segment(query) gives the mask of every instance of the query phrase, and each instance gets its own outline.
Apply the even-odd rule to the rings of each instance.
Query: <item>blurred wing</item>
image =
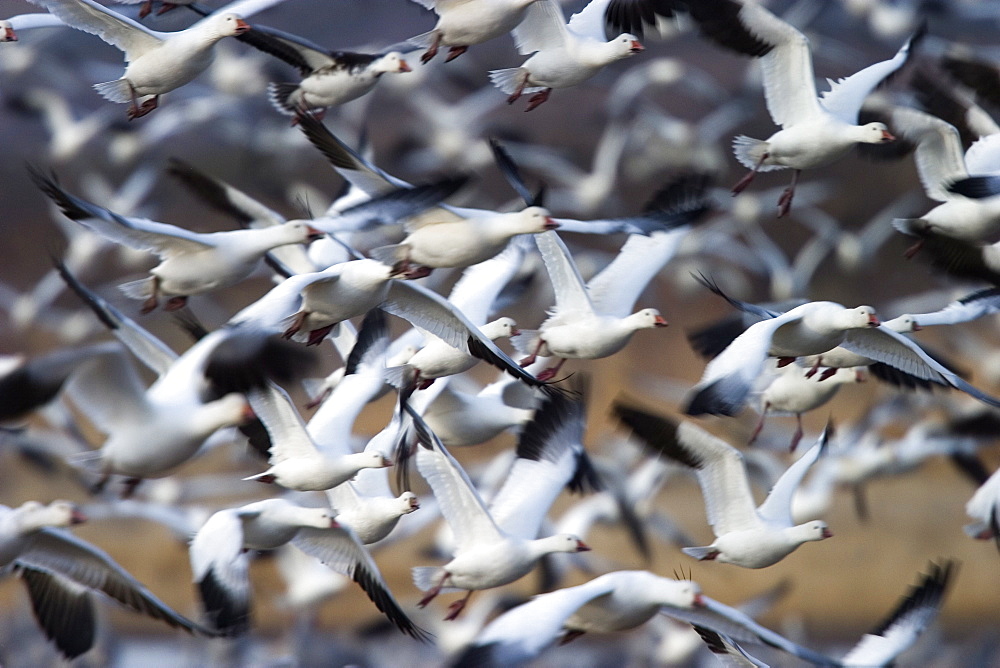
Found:
[[[553,230],[534,235],[535,240],[551,280],[555,294],[557,312],[561,314],[573,312],[582,312],[593,313],[594,309],[585,284],[568,249],[558,235]]]
[[[303,457],[315,457],[318,452],[306,429],[304,422],[285,391],[269,381],[264,387],[251,389],[247,394],[247,398],[254,412],[264,424],[270,436],[271,445],[269,462],[273,465],[289,459],[295,459]]]
[[[765,500],[758,509],[761,519],[786,527],[791,527],[794,523],[792,517],[792,499],[807,472],[823,453],[827,446],[831,429],[829,424],[820,437],[819,441],[786,470],[776,482]]]
[[[518,53],[525,56],[541,50],[558,48],[564,45],[569,37],[564,17],[558,4],[553,0],[539,0],[528,6],[524,20],[512,31]]]

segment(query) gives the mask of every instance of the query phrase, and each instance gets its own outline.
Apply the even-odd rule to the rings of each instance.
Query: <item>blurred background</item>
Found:
[[[670,322],[669,329],[639,332],[624,351],[606,360],[570,361],[564,369],[589,377],[587,447],[592,454],[622,469],[642,458],[608,414],[612,400],[623,396],[664,414],[679,415],[684,396],[705,368],[684,335],[732,311],[692,279],[692,271],[710,274],[732,295],[752,301],[797,297],[875,306],[883,320],[907,311],[934,310],[977,287],[932,274],[927,264],[902,257],[910,241],[890,229],[893,217],[916,217],[933,206],[921,189],[912,158],[877,163],[851,155],[834,165],[803,174],[790,217],[776,219],[776,201],[790,174],[764,173],[736,199],[727,190],[744,173],[729,149],[734,134],[765,138],[775,130],[766,112],[756,64],[715,47],[680,19],[644,36],[645,53],[615,64],[579,87],[554,91],[549,101],[529,114],[488,83],[487,71],[522,63],[509,37],[476,46],[453,62],[408,60],[414,73],[385,76],[373,93],[326,114],[330,131],[351,145],[365,141],[376,165],[413,183],[462,172],[475,178],[453,203],[502,209],[518,205],[493,163],[485,138],[501,138],[533,186],[545,182],[553,215],[585,219],[636,214],[656,191],[679,175],[700,171],[714,177],[716,212],[689,235],[680,253],[647,289],[637,306],[656,306]],[[144,216],[200,231],[231,229],[236,225],[197,200],[162,169],[175,156],[248,192],[290,218],[324,210],[344,185],[322,156],[266,101],[266,83],[298,79],[293,69],[232,39],[221,42],[214,65],[194,82],[161,98],[159,110],[127,123],[124,106],[105,102],[90,86],[121,76],[122,54],[93,36],[70,29],[44,29],[0,47],[0,219],[0,354],[29,356],[108,337],[100,323],[51,275],[52,257],[65,257],[81,279],[135,318],[139,309],[114,287],[152,267],[151,257],[114,247],[56,213],[28,177],[26,165],[54,171],[66,189],[123,214]],[[965,536],[965,505],[976,487],[943,457],[931,457],[906,472],[835,489],[825,517],[835,536],[760,572],[692,560],[670,542],[654,539],[647,560],[617,524],[600,525],[589,536],[592,574],[571,569],[558,586],[580,583],[612,568],[646,568],[663,575],[688,574],[712,597],[732,605],[786,583],[788,592],[759,619],[807,646],[840,651],[882,620],[929,562],[953,557],[962,563],[937,625],[901,663],[905,665],[998,665],[996,629],[1000,614],[997,547]],[[81,665],[439,665],[445,655],[386,629],[374,607],[354,585],[310,608],[288,600],[278,556],[253,562],[254,632],[242,643],[189,638],[107,603],[99,647],[76,661]],[[767,3],[811,38],[817,77],[839,78],[894,54],[925,11],[930,32],[923,49],[928,59],[957,43],[998,62],[996,2],[812,1]],[[376,50],[433,28],[434,15],[409,0],[288,1],[252,18],[335,49]],[[73,531],[107,551],[163,600],[187,616],[199,616],[185,543],[154,521],[115,517],[91,521]],[[143,482],[138,496],[215,509],[262,498],[270,489],[238,479],[261,470],[235,436],[161,481]],[[44,468],[23,455],[25,436],[0,435],[0,503],[68,498],[97,510],[114,499],[93,499],[67,464]],[[588,638],[544,654],[538,665],[652,665],[669,662],[669,626],[652,623],[627,635]],[[409,568],[444,561],[428,554],[435,530],[426,528],[373,554],[395,594],[415,620],[443,640],[476,630],[439,624],[443,606],[418,611]],[[948,331],[927,330],[918,337],[953,358],[978,388],[1000,393],[995,316]],[[13,577],[0,582],[0,662],[10,666],[49,665],[60,660],[33,623],[27,598]],[[850,425],[872,407],[901,394],[890,386],[872,382],[845,387],[830,404],[805,416],[808,446],[829,418],[850,438]],[[649,500],[697,545],[711,542],[700,493],[693,479],[678,474]],[[940,420],[979,408],[973,399],[943,392],[907,395],[903,417],[882,430],[887,443],[924,418]],[[214,328],[268,290],[270,278],[264,269],[243,285],[190,301],[192,311]],[[612,257],[625,238],[564,235],[584,273],[593,273]],[[522,327],[537,327],[552,299],[547,277],[538,264],[528,291],[511,313]],[[749,409],[738,418],[702,418],[699,423],[742,448],[759,416]],[[794,418],[771,418],[755,447],[786,456]],[[138,320],[179,351],[190,344],[168,314],[158,311]],[[44,414],[28,422],[33,444],[57,449],[65,435]],[[393,405],[385,398],[364,412],[354,431],[368,437],[386,425]],[[506,436],[455,455],[472,470],[516,441]],[[148,21],[156,30],[180,30],[196,17],[184,7]],[[532,575],[500,592],[515,598],[537,593],[539,579]],[[41,10],[19,0],[0,0],[0,17]],[[211,494],[184,496],[206,476],[222,476]],[[1000,456],[987,438],[978,454],[992,472]],[[322,374],[341,364],[330,347],[321,348]],[[579,501],[564,494],[553,512],[557,517]],[[455,278],[438,271],[430,284],[444,288]],[[792,658],[760,652],[777,665],[792,665]],[[856,512],[858,494],[865,495],[867,520]],[[473,377],[487,383],[492,371],[477,367]],[[715,661],[702,651],[682,662]],[[83,426],[94,448],[102,436]],[[585,3],[564,2],[567,14]]]

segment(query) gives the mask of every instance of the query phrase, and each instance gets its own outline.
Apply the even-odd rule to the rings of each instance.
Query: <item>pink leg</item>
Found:
[[[769,157],[769,153],[764,153],[752,170],[741,179],[731,190],[731,194],[735,196],[742,192],[749,185],[764,162]]]
[[[824,370],[819,379],[819,382],[826,380],[831,377],[837,373],[837,368],[828,368]]]
[[[918,253],[922,248],[925,242],[924,239],[921,239],[911,246],[904,252],[904,256],[906,259],[910,259]]]
[[[142,5],[138,14],[138,18],[142,19],[149,15],[152,10],[152,0],[145,0]]]
[[[469,590],[467,594],[462,598],[452,603],[449,607],[449,611],[444,620],[449,621],[456,619],[459,615],[466,605],[473,592],[472,590]]]
[[[539,338],[534,351],[527,357],[523,358],[519,363],[520,367],[525,367],[534,363],[544,343],[544,339]]]
[[[164,310],[169,312],[178,310],[182,308],[186,305],[187,301],[187,296],[177,296],[168,300],[164,306]]]
[[[539,106],[547,100],[552,90],[551,88],[548,88],[532,96],[529,100],[529,104],[525,110],[527,112],[532,110]]]
[[[308,314],[303,311],[299,311],[295,316],[289,327],[283,332],[282,337],[285,339],[291,339],[294,335],[300,331]]]
[[[440,594],[441,590],[450,574],[445,571],[439,581],[417,604],[420,608],[426,607],[436,596]]]
[[[777,217],[782,217],[788,214],[790,210],[798,177],[800,170],[794,170],[791,185],[782,193],[778,203],[778,213]]]
[[[428,49],[421,57],[421,63],[425,64],[436,56],[440,43],[440,34],[436,32],[433,41]]]
[[[318,346],[323,340],[332,330],[336,326],[336,322],[330,325],[310,331],[306,346]]]
[[[808,378],[812,378],[817,372],[821,364],[822,356],[819,356],[814,363],[810,369],[806,372],[805,377]]]
[[[157,276],[153,276],[153,284],[151,296],[143,302],[143,305],[140,310],[140,313],[145,315],[151,312],[157,308],[158,304],[159,284],[159,280]]]
[[[565,359],[560,359],[560,361],[553,367],[548,368],[537,374],[536,379],[541,382],[545,382],[551,380],[558,373],[565,361]]]
[[[790,446],[790,452],[794,453],[797,447],[803,436],[803,428],[801,418],[801,413],[797,414],[796,413],[797,427],[796,431],[793,435],[792,440]]]
[[[564,645],[587,633],[581,630],[570,630],[565,633],[560,640],[559,643],[560,646]]]
[[[770,407],[770,402],[765,402],[761,416],[749,440],[747,446],[751,445],[755,442],[763,428],[766,419],[767,413]]]
[[[523,92],[524,87],[527,85],[528,75],[525,71],[517,88],[513,94],[509,96],[507,100],[508,104],[512,104],[520,98]]]
[[[163,14],[171,10],[176,8],[178,5],[175,3],[167,2],[163,2],[160,9],[157,13],[157,15]]]
[[[468,46],[456,46],[450,48],[449,53],[445,60],[446,63],[451,61],[463,54],[468,50]]]

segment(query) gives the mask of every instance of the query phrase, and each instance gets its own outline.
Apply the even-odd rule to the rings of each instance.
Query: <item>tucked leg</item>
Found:
[[[444,62],[449,62],[453,60],[459,56],[463,54],[468,50],[468,46],[455,46],[450,48],[449,53]]]
[[[417,605],[422,608],[429,604],[441,591],[446,581],[450,575],[447,571],[445,571],[436,585],[419,601]]]
[[[472,590],[469,590],[467,594],[462,598],[452,603],[449,607],[449,611],[444,620],[449,621],[456,619],[464,608],[465,607],[473,592]]]
[[[769,157],[769,153],[765,152],[751,171],[742,178],[731,190],[731,194],[735,196],[742,192],[749,185],[764,162]]]
[[[551,88],[546,88],[546,89],[532,96],[529,100],[529,104],[525,110],[527,112],[532,110],[539,106],[547,100],[552,90]]]
[[[791,185],[782,193],[778,203],[778,213],[777,217],[782,217],[788,214],[790,210],[798,177],[800,170],[794,170]]]

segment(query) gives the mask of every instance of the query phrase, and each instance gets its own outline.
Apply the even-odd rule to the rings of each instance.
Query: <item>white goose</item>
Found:
[[[764,568],[778,562],[805,542],[822,540],[833,535],[820,519],[794,526],[791,514],[792,497],[808,470],[826,449],[830,429],[825,430],[816,445],[790,466],[774,485],[766,500],[757,508],[752,495],[742,454],[730,445],[689,422],[678,423],[618,405],[615,410],[620,419],[661,455],[694,469],[705,500],[706,513],[717,539],[709,546],[683,548],[685,553],[700,560],[714,560],[747,568]]]
[[[425,606],[441,592],[467,589],[466,596],[451,605],[446,620],[457,617],[474,591],[500,586],[514,581],[527,574],[544,555],[557,552],[579,552],[591,549],[575,536],[566,534],[537,538],[544,517],[561,488],[577,476],[582,448],[565,429],[572,429],[572,419],[565,411],[571,411],[566,398],[555,394],[548,401],[565,403],[550,418],[561,424],[558,428],[522,440],[518,447],[518,458],[507,479],[488,509],[465,472],[415,412],[409,409],[420,441],[416,457],[417,468],[431,487],[455,539],[453,558],[441,567],[418,567],[413,569],[413,580],[417,587],[427,592],[418,605]],[[570,425],[561,421],[571,419]]]
[[[554,377],[567,358],[592,359],[609,356],[622,349],[637,330],[667,326],[667,322],[656,309],[648,308],[629,315],[630,310],[646,284],[673,254],[680,237],[675,232],[658,232],[649,237],[631,236],[615,261],[588,284],[584,283],[566,246],[553,231],[535,237],[555,292],[556,305],[538,330],[522,330],[520,335],[512,339],[519,352],[529,355],[521,361],[522,367],[534,363],[536,356],[555,356],[561,358],[557,365],[540,372],[539,380],[548,380]]]
[[[757,172],[793,168],[792,182],[779,199],[779,218],[789,211],[800,170],[826,165],[840,157],[855,144],[888,142],[895,139],[883,123],[873,123],[857,126],[858,113],[865,98],[880,82],[903,65],[917,36],[912,37],[891,59],[872,65],[846,78],[832,82],[832,89],[817,97],[808,39],[798,30],[754,1],[713,0],[693,4],[690,8],[692,16],[710,36],[723,46],[760,58],[766,102],[771,118],[783,128],[764,141],[738,135],[732,144],[738,160],[751,171],[732,189],[734,195],[745,190]]]
[[[553,89],[571,87],[593,77],[605,66],[643,51],[643,47],[634,35],[624,33],[609,41],[604,37],[605,10],[610,0],[591,0],[584,9],[574,15],[566,22],[559,4],[551,0],[542,0],[529,5],[525,19],[513,31],[518,52],[522,55],[531,55],[520,67],[490,71],[490,79],[497,88],[509,95],[508,102],[512,104],[525,93],[534,93],[525,111],[530,111],[546,101]]]
[[[465,53],[470,45],[482,43],[511,31],[524,19],[526,8],[537,0],[413,0],[438,14],[439,18],[433,30],[413,38],[411,42],[429,45],[420,62],[426,64],[436,55],[440,47],[450,47],[445,63]]]
[[[305,244],[325,234],[306,221],[300,220],[265,228],[205,233],[198,233],[168,224],[145,219],[125,217],[68,193],[53,180],[37,172],[32,172],[36,183],[59,207],[63,214],[114,242],[136,249],[154,253],[161,258],[161,263],[149,271],[150,277],[120,285],[122,291],[131,298],[143,300],[142,313],[149,313],[157,308],[162,297],[167,299],[164,309],[170,311],[184,307],[189,295],[201,294],[236,284],[249,276],[266,253],[277,247],[294,244]]]
[[[303,551],[317,558],[332,569],[353,579],[399,630],[419,640],[426,640],[424,632],[410,621],[393,597],[373,560],[351,530],[338,524],[331,509],[300,507],[284,499],[277,498],[252,503],[241,507],[219,511],[210,517],[191,542],[190,557],[194,579],[198,586],[206,612],[215,628],[225,635],[237,635],[247,632],[250,623],[249,558],[247,550],[272,550],[290,542]]]
[[[305,38],[264,26],[256,26],[252,32],[243,36],[243,41],[288,63],[299,70],[303,80],[297,83],[271,83],[268,87],[268,98],[279,112],[294,117],[293,123],[309,112],[321,119],[327,108],[347,103],[371,92],[379,82],[383,74],[412,72],[410,67],[399,51],[372,54],[330,50],[315,44]]]
[[[941,203],[920,217],[894,220],[893,225],[898,231],[916,237],[943,236],[971,243],[994,242],[1000,235],[1000,197],[995,193],[983,198],[974,198],[955,192],[951,188],[954,183],[970,178],[970,174],[980,175],[1000,172],[1000,128],[994,127],[994,132],[978,139],[963,155],[961,139],[958,130],[952,125],[932,115],[911,108],[894,107],[891,112],[891,121],[895,130],[906,139],[916,143],[915,161],[926,196]],[[912,257],[923,244],[919,241],[907,251],[905,256]]]
[[[832,302],[809,302],[782,313],[729,298],[716,287],[709,286],[734,306],[764,319],[751,325],[708,364],[685,409],[688,415],[714,414],[719,415],[735,415],[743,406],[751,389],[762,372],[767,356],[779,357],[779,367],[791,363],[796,357],[822,354],[839,346],[852,353],[857,353],[922,380],[958,389],[987,404],[1000,406],[1000,400],[982,392],[934,359],[908,337],[880,324],[871,306],[860,306],[851,310]],[[903,323],[908,319],[902,315],[897,321]]]
[[[393,465],[391,461],[379,452],[350,453],[337,456],[330,456],[320,450],[310,436],[302,419],[286,392],[272,383],[268,383],[265,387],[248,391],[247,397],[254,412],[265,425],[271,440],[269,468],[264,472],[244,479],[278,484],[285,488],[300,491],[320,491],[330,489],[351,479],[363,468],[382,468]]]
[[[991,475],[975,492],[966,505],[966,513],[974,521],[964,527],[966,534],[973,538],[983,540],[994,539],[1000,546],[1000,469]]]
[[[224,339],[221,335],[206,337],[180,357],[159,340],[79,282],[63,267],[59,267],[65,280],[121,342],[148,367],[159,375],[157,380],[147,388],[124,353],[101,356],[73,375],[66,388],[71,398],[107,438],[100,449],[88,458],[97,460],[97,467],[103,475],[98,487],[103,487],[113,473],[128,476],[127,495],[142,478],[162,476],[192,457],[212,434],[223,427],[237,425],[253,416],[243,395],[233,392],[217,398],[208,390],[205,374],[213,354]]]
[[[96,621],[89,591],[99,591],[131,609],[186,631],[214,635],[211,631],[178,614],[161,601],[103,551],[62,528],[84,522],[87,518],[69,501],[56,501],[46,505],[31,500],[14,509],[0,505],[0,568],[12,567],[26,584],[36,618],[43,630],[68,660],[90,650],[94,642]]]
[[[68,26],[96,35],[106,42],[122,50],[128,63],[123,77],[118,80],[95,84],[97,91],[109,101],[130,104],[127,114],[129,120],[146,115],[157,107],[159,96],[190,82],[210,65],[214,57],[213,46],[220,38],[244,34],[251,27],[242,19],[278,3],[283,0],[236,0],[185,30],[171,33],[156,32],[91,0],[31,0],[36,4],[43,6]],[[139,97],[152,96],[140,105]]]
[[[699,584],[689,580],[675,580],[659,576],[647,571],[617,571],[603,575],[583,584],[539,595],[529,602],[512,609],[492,621],[478,636],[456,665],[503,666],[522,665],[536,656],[563,634],[563,643],[586,632],[612,632],[630,629],[645,623],[661,612],[669,613],[669,609],[702,606],[703,598]]]
[[[0,43],[18,41],[19,38],[17,32],[39,28],[66,26],[58,17],[48,13],[34,13],[32,14],[24,14],[10,17],[6,19],[0,19]]]

